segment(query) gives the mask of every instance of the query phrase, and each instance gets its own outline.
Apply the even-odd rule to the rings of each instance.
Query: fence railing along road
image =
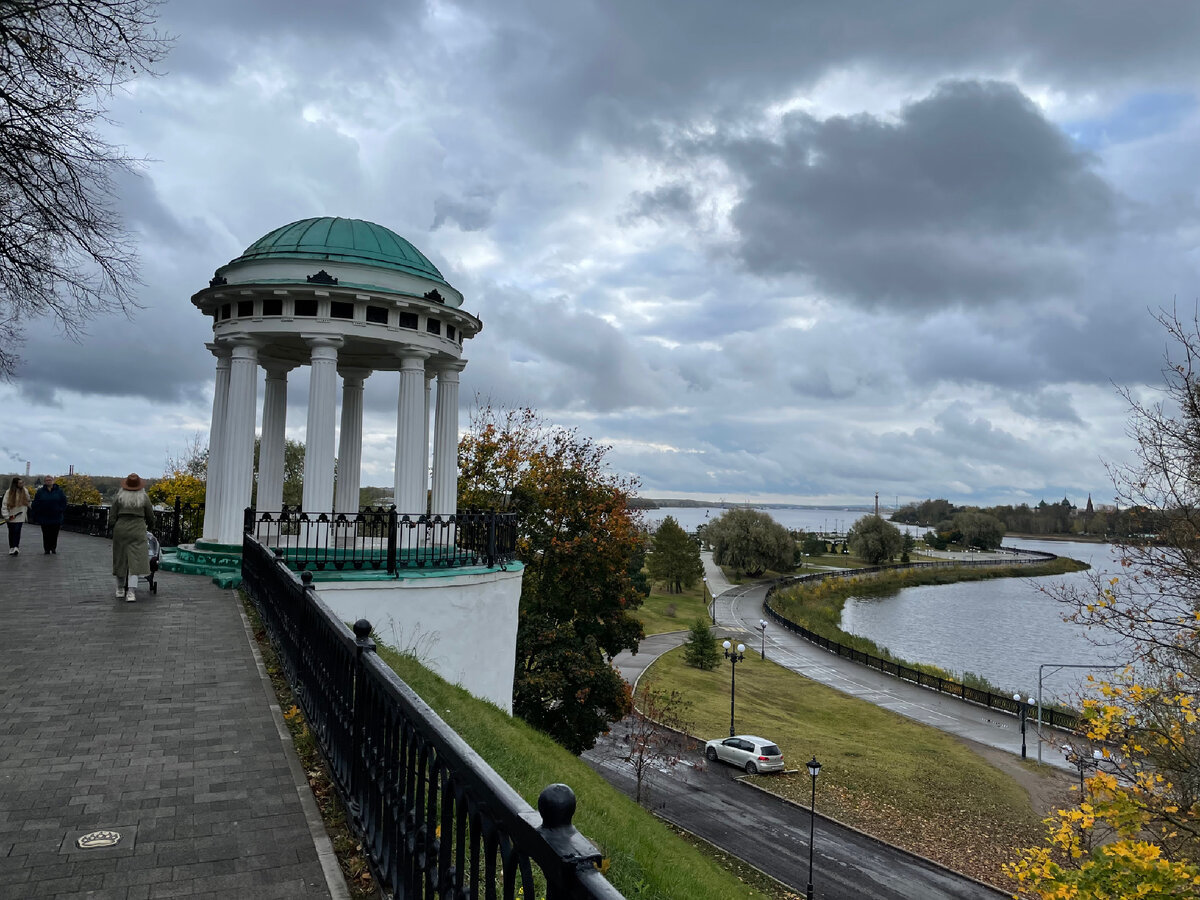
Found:
[[[311,573],[304,571],[301,581],[263,544],[247,533],[243,546],[243,585],[260,612],[286,674],[385,891],[396,897],[539,898],[550,900],[617,900],[622,896],[597,869],[601,854],[571,824],[576,798],[566,785],[550,785],[541,793],[536,812],[375,655],[370,623],[360,619],[352,635],[311,589]]]

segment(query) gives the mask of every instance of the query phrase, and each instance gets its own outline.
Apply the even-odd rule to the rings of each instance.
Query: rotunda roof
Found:
[[[339,261],[400,271],[447,284],[437,267],[410,242],[385,227],[365,220],[334,217],[314,217],[300,220],[273,230],[253,243],[238,257],[230,262],[226,268],[245,262],[264,260],[306,259]]]

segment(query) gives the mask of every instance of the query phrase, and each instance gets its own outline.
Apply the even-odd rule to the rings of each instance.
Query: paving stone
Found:
[[[107,540],[63,532],[57,555],[0,556],[0,608],[5,616],[0,641],[0,900],[33,898],[147,900],[159,897],[330,897],[288,763],[246,634],[236,593],[215,587],[205,577],[159,572],[157,595],[139,589],[137,603],[116,602],[110,588],[111,544]],[[137,836],[113,848],[82,851],[66,844],[68,837],[95,830],[122,830]]]

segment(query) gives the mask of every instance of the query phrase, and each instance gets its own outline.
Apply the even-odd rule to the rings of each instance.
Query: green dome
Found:
[[[408,241],[386,228],[365,220],[333,217],[314,217],[300,220],[273,230],[246,248],[242,255],[231,261],[229,265],[260,260],[305,259],[354,263],[408,273],[447,284],[436,266]]]

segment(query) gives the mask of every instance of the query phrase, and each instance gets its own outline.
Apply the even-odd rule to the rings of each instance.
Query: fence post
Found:
[[[395,506],[391,506],[388,511],[387,534],[387,556],[386,571],[390,574],[394,574],[397,570],[397,546],[398,518]]]
[[[496,513],[488,513],[487,536],[487,567],[494,567],[497,553],[496,548]]]
[[[171,538],[173,546],[179,546],[181,535],[181,498],[176,494],[174,506],[174,520]]]
[[[376,644],[371,638],[372,624],[363,618],[356,621],[353,626],[356,647],[351,686],[353,701],[350,742],[351,765],[350,769],[349,802],[354,819],[361,823],[362,797],[365,791],[363,780],[366,763],[363,752],[363,736],[367,713],[365,700],[364,679],[362,673],[364,654],[375,652]]]

